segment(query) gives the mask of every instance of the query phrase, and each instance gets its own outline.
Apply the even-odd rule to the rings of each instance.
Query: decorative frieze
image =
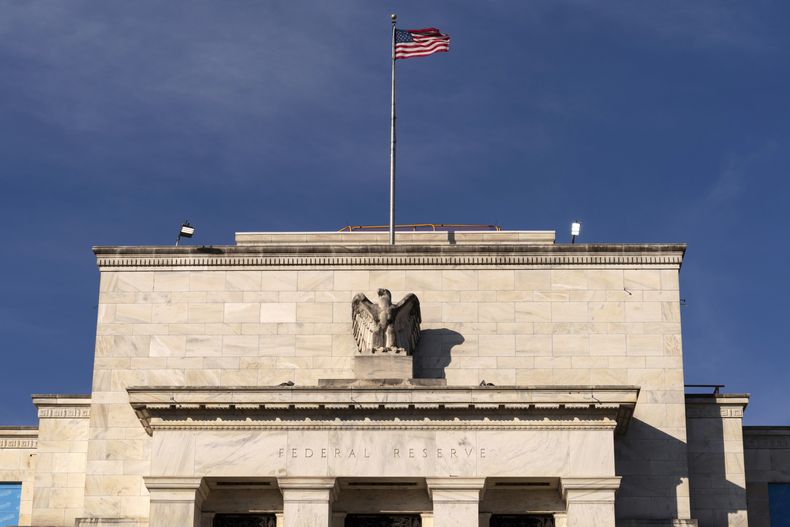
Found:
[[[37,449],[37,439],[33,438],[0,438],[0,449]]]
[[[75,419],[90,418],[90,407],[44,407],[38,409],[38,418],[68,418]]]
[[[688,418],[742,418],[744,414],[742,406],[720,406],[716,405],[700,406],[690,406],[692,405],[686,407],[686,414]]]

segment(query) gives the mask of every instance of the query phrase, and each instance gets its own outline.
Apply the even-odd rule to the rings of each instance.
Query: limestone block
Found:
[[[279,271],[267,270],[262,272],[261,277],[261,285],[260,289],[264,291],[297,291],[298,275],[298,271]]]
[[[301,303],[296,305],[296,322],[333,322],[333,308],[332,304],[324,303]]]
[[[443,306],[443,313],[442,318],[443,322],[476,322],[478,319],[478,305],[475,303],[445,303]]]
[[[554,302],[550,304],[551,306],[551,322],[584,322],[588,321],[587,302]]]
[[[621,270],[598,269],[594,270],[586,270],[587,282],[587,287],[592,290],[615,290],[619,291],[623,289],[624,285],[624,272]]]
[[[187,337],[178,335],[157,335],[150,338],[150,357],[180,357],[186,355],[186,349]]]
[[[158,324],[181,323],[185,323],[189,322],[188,304],[154,304],[151,306],[151,322]]]
[[[197,271],[189,273],[189,287],[190,291],[224,291],[226,288],[226,271]]]
[[[331,290],[334,282],[333,271],[298,271],[297,286],[299,291]],[[266,277],[266,273],[264,273],[264,280]]]
[[[516,335],[516,352],[537,356],[547,356],[552,354],[553,346],[551,335],[534,335]]]
[[[515,287],[517,290],[536,291],[547,291],[551,290],[551,271],[547,270],[517,270],[515,273]]]
[[[260,304],[260,322],[265,323],[283,323],[296,322],[297,318],[296,303],[264,303]]]
[[[478,286],[480,290],[505,291],[513,290],[515,287],[515,271],[509,270],[495,270],[491,271],[485,270],[478,271]]]
[[[478,290],[478,271],[474,270],[442,270],[442,289],[447,290],[454,290],[458,291],[463,290]]]
[[[224,306],[219,303],[208,303],[204,304],[188,304],[188,322],[193,323],[222,323],[224,319]]]
[[[224,306],[224,322],[234,323],[235,322],[266,322],[266,320],[261,320],[260,317],[261,305],[254,303],[226,303]]]
[[[552,304],[549,302],[515,302],[515,321],[532,322],[548,322],[552,320]]]
[[[478,352],[480,356],[511,356],[515,355],[515,335],[499,335],[494,334],[490,335],[479,335]]]
[[[222,354],[222,336],[208,336],[194,335],[185,337],[185,351],[184,355],[188,357],[203,357],[218,356]]]
[[[258,291],[261,289],[262,277],[261,271],[229,271],[225,273],[225,289],[229,291]]]
[[[183,271],[159,271],[154,273],[154,291],[174,292],[177,291],[190,291],[190,273]]]
[[[638,269],[636,270],[624,270],[624,288],[632,291],[639,290],[656,290],[661,289],[661,270]]]
[[[222,340],[222,354],[225,356],[254,356],[258,354],[259,342],[259,337],[256,335],[225,335]]]

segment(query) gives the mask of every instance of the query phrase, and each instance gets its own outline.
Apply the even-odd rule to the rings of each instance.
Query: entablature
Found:
[[[345,387],[286,387],[251,387],[190,387],[134,387],[128,389],[130,402],[147,432],[152,435],[155,430],[215,429],[275,429],[279,430],[330,429],[418,429],[485,430],[508,429],[604,429],[624,432],[633,413],[639,391],[637,387],[603,386],[538,387],[518,386],[486,387]]]

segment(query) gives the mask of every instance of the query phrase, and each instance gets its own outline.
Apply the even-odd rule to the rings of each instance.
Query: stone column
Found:
[[[150,494],[149,527],[200,527],[201,514],[200,508],[208,493],[208,488],[201,477],[170,477],[150,476],[144,478],[144,482]]]
[[[421,527],[433,527],[433,513],[431,512],[422,512],[424,513],[420,513],[421,521]]]
[[[554,527],[567,527],[567,514],[565,513],[554,513],[553,517],[554,519]]]
[[[336,493],[335,478],[327,477],[291,477],[287,478],[278,478],[278,483],[283,495],[283,521],[284,527],[332,527],[332,516],[331,505]]]
[[[427,478],[426,482],[433,502],[433,526],[438,527],[479,527],[479,504],[481,492],[485,484],[485,478]]]
[[[284,520],[283,513],[281,512],[276,512],[275,515],[276,523],[276,527],[284,527]]]
[[[567,509],[566,527],[615,527],[615,493],[620,484],[620,477],[589,477],[585,478],[561,478],[560,485]]]

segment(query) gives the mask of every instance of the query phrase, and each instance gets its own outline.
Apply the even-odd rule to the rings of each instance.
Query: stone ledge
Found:
[[[559,265],[576,268],[594,266],[619,267],[655,267],[679,270],[686,248],[685,244],[607,244],[527,245],[509,244],[445,245],[306,245],[266,245],[200,247],[188,246],[93,247],[99,269],[107,271],[131,268],[139,270],[156,269],[183,269],[210,270],[233,269],[342,267],[347,268],[389,268],[403,266],[414,268],[469,267],[535,267]]]

